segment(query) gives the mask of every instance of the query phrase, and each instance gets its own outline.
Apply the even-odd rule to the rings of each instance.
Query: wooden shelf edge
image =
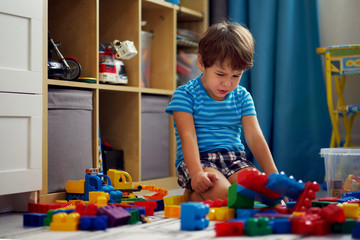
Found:
[[[202,21],[204,17],[204,14],[201,12],[185,7],[180,5],[181,6],[176,6],[175,8],[177,11],[177,15],[178,21]]]
[[[140,92],[142,93],[163,95],[167,95],[172,96],[174,92],[174,90],[157,89],[149,88],[140,88]]]
[[[98,84],[94,83],[88,83],[72,81],[58,80],[48,79],[47,82],[48,85],[51,86],[60,86],[69,87],[86,88],[94,89],[98,88]]]
[[[40,195],[39,199],[40,201],[40,203],[44,203],[49,204],[56,202],[56,200],[65,200],[66,198],[66,193],[64,192],[59,192],[57,193],[52,193],[48,194]]]

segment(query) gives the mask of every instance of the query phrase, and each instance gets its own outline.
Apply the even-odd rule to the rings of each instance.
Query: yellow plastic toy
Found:
[[[333,46],[318,48],[316,53],[325,55],[326,85],[326,90],[328,107],[333,130],[330,143],[330,147],[345,147],[360,146],[352,143],[351,138],[351,132],[354,119],[356,116],[360,115],[360,105],[346,105],[344,98],[344,89],[347,75],[356,75],[360,74],[360,45],[343,45],[341,46]],[[345,140],[341,139],[339,128],[339,122],[342,117],[345,130]],[[333,96],[332,83],[332,76],[334,79],[336,96]],[[333,98],[336,98],[336,107],[333,102]]]

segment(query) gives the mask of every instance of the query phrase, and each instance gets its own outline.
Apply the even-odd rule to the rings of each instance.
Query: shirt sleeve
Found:
[[[171,115],[173,114],[173,111],[179,111],[186,112],[192,114],[193,114],[193,98],[190,93],[189,93],[182,87],[177,88],[175,91],[170,102],[165,110],[165,112]]]
[[[252,97],[250,93],[244,89],[244,91],[242,97],[241,104],[241,108],[242,116],[251,115],[256,115],[256,112],[254,102]]]

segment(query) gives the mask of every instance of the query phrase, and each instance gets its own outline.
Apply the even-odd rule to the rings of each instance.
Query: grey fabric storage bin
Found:
[[[85,179],[85,169],[93,167],[93,143],[92,139],[93,131],[93,91],[89,90],[85,90],[58,88],[49,88],[48,93],[48,193],[64,191],[68,180],[76,180]]]
[[[142,104],[141,123],[141,153],[142,157],[141,164],[141,180],[147,180],[157,178],[170,177],[169,148],[169,116],[164,111],[169,102],[169,98],[167,97],[151,95],[142,95],[141,106]]]

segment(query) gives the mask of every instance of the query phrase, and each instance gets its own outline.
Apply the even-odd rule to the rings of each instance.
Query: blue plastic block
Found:
[[[127,211],[136,210],[140,211],[139,212],[139,216],[144,215],[145,217],[145,207],[137,206],[133,206],[135,207],[127,208],[126,209]]]
[[[360,199],[360,191],[352,191],[354,192],[343,193],[342,196],[343,198],[348,197],[353,197],[359,199]]]
[[[107,216],[81,216],[80,221],[80,229],[83,230],[106,230],[107,228]]]
[[[357,201],[360,200],[356,198],[351,196],[347,196],[349,197],[344,197],[337,200],[337,202],[342,203],[353,200],[353,201]]]
[[[269,206],[274,206],[280,203],[280,201],[284,198],[271,199],[265,196],[251,190],[240,185],[238,187],[238,193],[247,197],[255,200],[265,204]]]
[[[274,219],[268,224],[272,226],[273,232],[273,233],[278,234],[282,234],[291,233],[291,221],[288,219],[283,218],[281,219]]]
[[[290,198],[296,200],[301,192],[305,189],[305,185],[301,180],[297,182],[295,180],[292,176],[288,177],[284,174],[286,173],[281,172],[280,174],[276,173],[274,173],[268,176],[268,181],[266,185],[266,187],[272,190]]]
[[[355,226],[352,231],[352,238],[355,239],[360,239],[360,221],[356,221],[355,224]]]
[[[206,216],[209,212],[209,205],[198,202],[185,202],[187,203],[182,203],[180,206],[180,210],[181,230],[201,230],[207,228],[209,224],[209,219],[206,218]]]
[[[296,201],[289,201],[287,202],[286,203],[288,209],[293,209],[296,203]]]
[[[157,208],[153,210],[156,212],[159,211],[163,211],[164,209],[164,203],[163,199],[158,199],[160,200],[149,200],[157,203]]]
[[[256,214],[260,212],[260,209],[237,209],[236,212],[236,219],[246,219],[252,217]]]
[[[44,226],[43,221],[44,223],[44,220],[47,215],[48,214],[34,213],[24,213],[23,216],[23,226],[26,227],[39,227]]]

